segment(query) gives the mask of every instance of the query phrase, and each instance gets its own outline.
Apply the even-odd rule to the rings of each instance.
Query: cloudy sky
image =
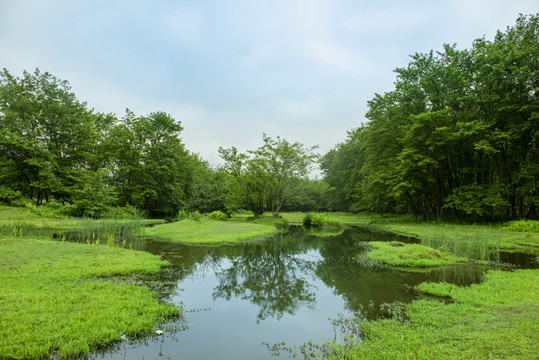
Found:
[[[456,43],[458,48],[470,48],[473,40],[484,36],[491,40],[496,32],[514,24],[519,13],[539,13],[539,3],[535,0],[453,0],[449,1],[347,0],[206,0],[202,1],[72,0],[0,0],[0,65],[19,77],[23,70],[33,71],[37,67],[69,82],[78,98],[99,112],[112,112],[122,117],[127,107],[139,115],[161,110],[169,113],[184,126],[182,137],[188,148],[214,164],[219,162],[217,148],[236,145],[241,151],[261,145],[263,133],[301,142],[308,146],[320,145],[319,152],[324,153],[345,139],[347,131],[360,125],[367,109],[366,104],[375,94],[392,90],[395,68],[407,66],[410,54],[441,49],[444,43]]]

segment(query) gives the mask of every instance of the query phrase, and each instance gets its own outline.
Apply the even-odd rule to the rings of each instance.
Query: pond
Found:
[[[320,343],[335,336],[331,321],[341,314],[346,317],[356,315],[369,319],[377,317],[380,304],[398,301],[407,303],[419,297],[412,287],[424,281],[445,281],[461,285],[479,282],[486,268],[470,264],[440,268],[430,271],[414,272],[361,265],[354,259],[365,250],[367,241],[415,241],[408,238],[367,228],[350,228],[336,236],[321,237],[313,236],[299,227],[291,227],[288,232],[277,235],[271,239],[238,245],[208,246],[189,246],[152,239],[132,239],[131,246],[135,249],[147,251],[161,256],[172,264],[156,281],[162,297],[185,308],[185,330],[169,331],[179,327],[172,323],[164,326],[165,334],[134,342],[127,340],[105,353],[91,355],[95,359],[275,359],[265,345],[285,342],[287,346],[299,346],[309,341]],[[529,257],[521,256],[515,260],[525,263],[529,261]],[[285,353],[279,358],[288,358]]]

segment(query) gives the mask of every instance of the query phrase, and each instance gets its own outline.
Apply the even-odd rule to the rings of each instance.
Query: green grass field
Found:
[[[154,273],[167,263],[148,253],[112,247],[80,244],[20,237],[4,237],[0,241],[0,358],[41,358],[56,354],[62,358],[68,358],[102,348],[125,335],[129,336],[149,334],[162,319],[178,314],[179,310],[172,305],[159,302],[155,294],[145,287],[107,280],[112,276],[139,273]]]

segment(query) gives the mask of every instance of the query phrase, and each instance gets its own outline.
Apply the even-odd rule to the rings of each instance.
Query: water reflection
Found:
[[[120,352],[109,354],[105,358],[139,358],[157,353],[174,357],[177,353],[187,358],[229,358],[233,359],[270,358],[261,343],[286,341],[288,345],[299,345],[309,341],[320,342],[334,334],[328,318],[336,318],[339,313],[346,315],[356,314],[366,318],[376,318],[381,304],[397,301],[406,303],[418,298],[413,286],[425,281],[444,281],[462,285],[479,282],[486,268],[472,264],[463,264],[424,271],[405,271],[388,268],[369,268],[358,263],[355,258],[367,249],[365,241],[405,241],[414,242],[418,240],[365,228],[352,228],[331,236],[315,236],[293,226],[288,232],[279,234],[268,240],[232,246],[188,246],[152,239],[133,239],[128,246],[162,256],[172,264],[156,278],[148,279],[165,298],[176,303],[183,302],[187,309],[206,309],[185,314],[190,328],[176,335],[176,342],[164,337],[157,350],[150,341],[143,345],[125,345]]]
[[[217,301],[229,301],[234,298],[242,299],[258,306],[257,321],[270,317],[279,320],[285,314],[294,315],[299,309],[315,309],[320,282],[335,296],[344,299],[345,309],[353,313],[362,313],[365,318],[376,317],[380,304],[396,301],[409,302],[417,297],[414,286],[425,281],[438,282],[443,281],[463,285],[479,282],[486,268],[471,264],[463,264],[421,271],[406,271],[390,268],[371,268],[363,266],[356,261],[356,255],[367,250],[363,244],[369,241],[399,241],[416,242],[416,239],[365,228],[349,228],[340,234],[329,237],[314,236],[298,227],[294,227],[285,233],[281,233],[266,241],[233,246],[189,246],[160,241],[156,239],[135,239],[131,247],[157,254],[170,261],[175,270],[167,272],[160,280],[170,284],[178,284],[194,273],[213,274],[217,283],[212,290],[212,300]]]
[[[234,296],[258,305],[260,309],[257,319],[263,320],[270,316],[279,319],[286,313],[294,314],[300,306],[307,306],[312,308],[316,300],[315,289],[311,281],[315,262],[307,256],[299,255],[286,245],[291,245],[279,239],[273,239],[262,244],[244,246],[241,256],[229,257],[230,263],[215,273],[219,282],[213,292],[213,299],[223,299],[228,301]]]

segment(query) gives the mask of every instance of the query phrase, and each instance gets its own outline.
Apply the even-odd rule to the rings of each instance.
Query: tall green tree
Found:
[[[225,169],[236,179],[243,203],[258,218],[265,209],[271,209],[273,215],[277,217],[284,204],[292,204],[299,201],[303,190],[301,184],[302,179],[306,179],[311,168],[317,156],[313,151],[316,147],[308,148],[298,142],[292,143],[279,137],[274,139],[263,134],[264,145],[254,150],[249,151],[245,154],[239,153],[235,147],[227,149],[220,148],[219,152],[225,163]]]
[[[152,113],[147,116],[137,116],[132,112],[127,110],[125,115],[112,130],[107,150],[112,153],[112,184],[117,188],[120,205],[131,205],[147,211],[154,216],[164,216],[174,214],[184,205],[185,192],[187,185],[192,181],[192,171],[188,153],[179,137],[183,129],[180,123],[164,112],[158,112]]]
[[[24,72],[23,78],[14,77],[5,68],[0,74],[0,158],[3,165],[2,182],[17,191],[40,204],[52,196],[61,201],[72,201],[72,188],[85,181],[87,172],[99,165],[94,162],[94,135],[96,115],[87,109],[85,104],[78,101],[66,81],[62,81],[48,73],[43,73],[36,69],[34,73]]]
[[[325,178],[338,197],[351,209],[386,210],[412,212],[429,220],[440,219],[449,212],[455,216],[489,219],[505,218],[539,217],[539,153],[538,149],[539,131],[538,99],[539,83],[539,16],[519,16],[516,25],[498,33],[493,41],[477,39],[470,50],[457,50],[455,46],[444,45],[443,51],[413,55],[407,67],[396,69],[397,77],[394,90],[374,97],[368,104],[369,110],[366,116],[370,121],[324,157],[322,162]]]

